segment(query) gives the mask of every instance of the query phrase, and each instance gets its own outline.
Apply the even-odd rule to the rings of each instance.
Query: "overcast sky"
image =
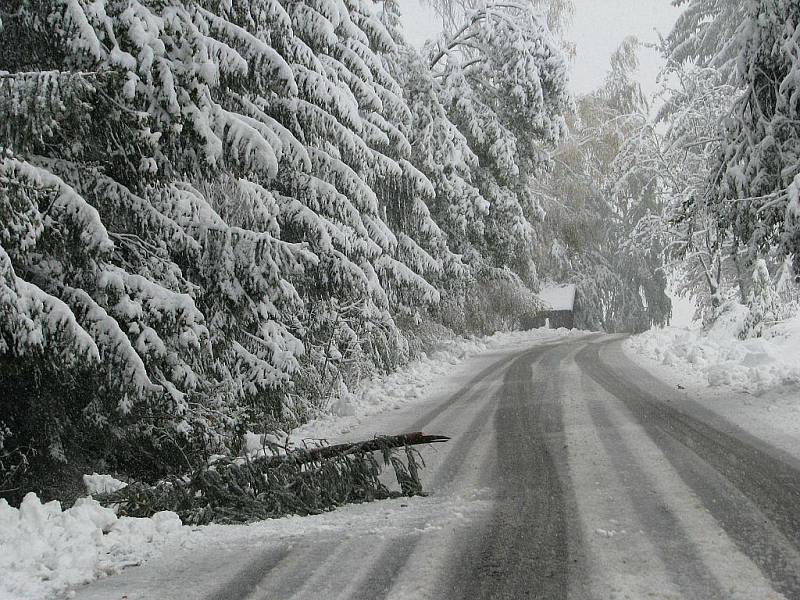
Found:
[[[608,68],[610,55],[627,35],[635,35],[643,42],[653,43],[657,40],[656,29],[666,36],[676,19],[679,11],[671,5],[670,0],[575,0],[576,13],[569,37],[577,46],[577,53],[572,66],[572,88],[578,94],[593,90],[601,84]],[[417,0],[399,0],[403,11],[407,39],[418,46],[441,30],[441,26],[434,14]],[[649,96],[656,88],[655,80],[662,63],[654,50],[643,50],[641,56],[640,80],[645,91]]]

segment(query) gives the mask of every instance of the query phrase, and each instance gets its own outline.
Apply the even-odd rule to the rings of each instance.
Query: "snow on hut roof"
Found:
[[[541,290],[537,295],[551,310],[573,310],[576,291],[576,286],[572,284],[548,284],[543,286]]]

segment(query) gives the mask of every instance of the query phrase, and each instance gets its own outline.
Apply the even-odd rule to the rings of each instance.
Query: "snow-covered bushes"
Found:
[[[761,259],[756,262],[747,304],[732,300],[723,303],[703,327],[688,329],[669,328],[655,329],[633,338],[627,344],[638,353],[671,367],[685,367],[711,386],[726,386],[756,394],[761,394],[781,386],[800,386],[800,313],[794,303],[785,299],[776,291],[765,260]],[[784,294],[791,297],[798,292],[795,283],[782,282]]]
[[[748,309],[748,315],[739,334],[741,338],[762,337],[769,326],[775,324],[787,316],[788,312],[773,286],[767,266],[766,261],[758,259],[753,274],[747,303]]]

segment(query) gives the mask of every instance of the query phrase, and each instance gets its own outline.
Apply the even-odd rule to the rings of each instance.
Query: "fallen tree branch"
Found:
[[[274,461],[276,465],[291,461],[297,464],[302,464],[359,453],[364,453],[417,445],[446,442],[451,438],[446,436],[434,435],[427,435],[421,432],[410,433],[388,436],[377,436],[373,439],[361,442],[345,443],[329,446],[323,446],[304,449],[296,449],[284,455],[275,456],[265,458],[268,464]]]
[[[368,441],[295,449],[283,455],[236,458],[223,458],[210,465],[205,465],[182,477],[172,477],[153,485],[134,483],[113,493],[97,496],[101,502],[116,505],[119,515],[146,517],[164,510],[176,512],[185,524],[238,523],[278,517],[290,514],[307,515],[328,511],[345,504],[424,494],[419,476],[419,467],[424,465],[421,455],[411,446],[448,441],[446,436],[427,435],[417,432],[391,436],[378,436]],[[389,490],[380,478],[381,462],[394,470],[401,491]],[[374,452],[381,452],[383,460],[377,461]],[[404,448],[404,458],[398,455],[397,448]]]

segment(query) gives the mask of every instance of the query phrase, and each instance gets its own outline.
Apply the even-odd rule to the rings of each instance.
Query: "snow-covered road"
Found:
[[[77,599],[295,599],[456,598],[629,599],[656,598],[740,599],[800,598],[800,462],[692,402],[633,363],[622,353],[621,338],[612,336],[575,336],[472,358],[466,365],[462,384],[421,404],[370,421],[375,433],[419,430],[452,436],[452,442],[424,450],[427,497],[376,502],[310,518],[288,518],[242,527],[204,527],[168,546],[161,558],[78,590]],[[372,432],[364,427],[348,435],[361,437]]]

